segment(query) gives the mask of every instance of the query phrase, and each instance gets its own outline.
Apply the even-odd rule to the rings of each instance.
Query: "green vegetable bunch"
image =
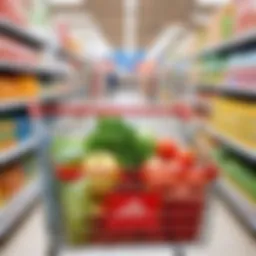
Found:
[[[85,144],[85,148],[88,154],[89,153],[100,150],[105,150],[110,152],[115,155],[122,166],[129,170],[137,167],[144,161],[151,156],[154,152],[155,145],[151,140],[139,135],[136,131],[132,126],[128,124],[120,118],[114,117],[105,117],[99,119],[95,130],[87,138]]]

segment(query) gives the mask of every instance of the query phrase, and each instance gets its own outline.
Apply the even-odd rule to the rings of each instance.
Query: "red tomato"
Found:
[[[176,156],[178,152],[178,150],[177,146],[172,140],[168,139],[162,139],[158,141],[156,149],[158,155],[164,159],[170,159]]]
[[[80,168],[78,167],[62,166],[64,167],[58,167],[56,171],[56,176],[58,180],[66,182],[71,182],[80,179],[82,176],[82,172]]]
[[[177,160],[172,160],[174,161],[169,162],[166,167],[169,173],[170,173],[170,178],[171,176],[173,180],[169,182],[173,182],[177,183],[182,182],[186,179],[187,173],[187,169],[185,168],[184,167],[181,162]]]
[[[193,169],[189,172],[189,176],[188,179],[189,185],[196,187],[202,187],[206,184],[205,173],[203,169],[198,167]]]
[[[147,184],[151,187],[158,188],[162,188],[166,186],[168,182],[168,172],[164,165],[163,161],[159,158],[158,157],[154,157],[146,162],[146,163],[143,167],[143,172],[144,178]]]
[[[191,168],[196,162],[196,157],[194,153],[190,151],[183,151],[179,152],[179,153],[177,157],[178,159],[184,167],[189,168]]]
[[[217,179],[218,175],[218,169],[216,165],[215,164],[212,164],[208,165],[205,169],[205,176],[208,182],[209,181],[213,181]]]

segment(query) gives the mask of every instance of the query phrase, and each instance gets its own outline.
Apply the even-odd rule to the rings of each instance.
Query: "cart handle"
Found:
[[[187,105],[183,103],[176,103],[178,104],[166,105],[115,105],[103,104],[99,105],[91,104],[86,104],[68,105],[49,107],[41,107],[41,111],[37,105],[31,105],[31,110],[30,112],[32,117],[39,117],[51,115],[58,116],[93,116],[97,115],[104,116],[146,116],[144,117],[153,116],[159,117],[164,116],[168,116],[172,115],[185,120],[189,120],[192,116],[192,109]]]

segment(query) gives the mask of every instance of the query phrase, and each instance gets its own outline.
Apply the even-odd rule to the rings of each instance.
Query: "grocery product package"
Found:
[[[22,111],[13,111],[9,113],[1,113],[0,116],[0,151],[4,152],[5,151],[17,145],[27,139],[34,135],[31,133],[33,132],[31,123],[29,118],[26,112]]]
[[[241,33],[239,34],[245,33],[254,29],[256,24],[256,2],[253,0],[238,0],[234,1],[236,8],[236,29],[237,33]]]
[[[0,18],[3,19],[7,20],[14,23],[18,25],[24,26],[27,24],[27,20],[24,3],[26,1],[22,0],[2,0],[0,3]]]

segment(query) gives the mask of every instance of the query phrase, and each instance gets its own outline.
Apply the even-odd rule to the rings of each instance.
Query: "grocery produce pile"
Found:
[[[56,165],[56,176],[59,181],[61,201],[68,240],[74,244],[79,244],[91,242],[99,242],[139,240],[143,239],[164,240],[178,239],[183,240],[195,238],[198,231],[200,217],[202,213],[203,202],[206,188],[216,177],[216,171],[213,165],[203,165],[197,158],[195,153],[181,148],[171,139],[157,139],[147,133],[138,131],[131,125],[120,118],[112,117],[102,117],[98,121],[93,131],[83,139],[67,138],[56,138],[52,147],[53,159]],[[174,208],[196,216],[188,221],[191,227],[178,229],[176,224],[185,221],[176,215],[170,215]],[[194,201],[192,208],[187,205]],[[170,222],[170,226],[165,225]]]

